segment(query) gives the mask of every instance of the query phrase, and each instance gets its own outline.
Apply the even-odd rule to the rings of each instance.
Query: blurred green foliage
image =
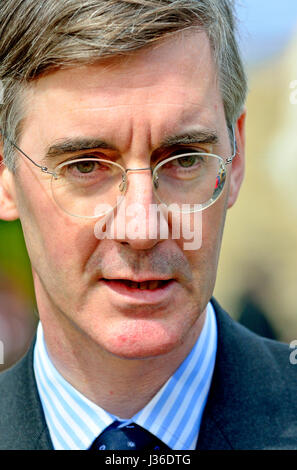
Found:
[[[13,284],[14,288],[30,300],[35,303],[33,284],[30,263],[25,244],[20,221],[7,222],[0,220],[0,267],[1,275]]]

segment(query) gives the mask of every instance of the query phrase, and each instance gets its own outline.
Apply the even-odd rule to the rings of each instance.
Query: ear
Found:
[[[243,179],[244,175],[245,161],[245,124],[246,112],[245,110],[238,119],[236,125],[234,129],[236,141],[236,154],[232,162],[232,166],[230,180],[229,188],[228,203],[227,207],[229,208],[233,206],[237,198]]]
[[[18,219],[19,217],[18,211],[16,203],[15,187],[14,176],[12,172],[8,169],[4,163],[3,158],[3,146],[0,140],[0,219],[10,221]]]

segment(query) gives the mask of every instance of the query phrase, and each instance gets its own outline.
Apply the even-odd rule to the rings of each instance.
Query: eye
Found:
[[[188,147],[182,147],[172,150],[167,157],[176,157],[174,165],[180,168],[190,168],[198,164],[203,163],[209,153],[206,149],[197,147],[192,147],[186,146]]]
[[[109,162],[101,161],[95,158],[89,158],[73,160],[68,161],[61,165],[60,170],[60,176],[69,180],[75,181],[82,183],[88,181],[93,181],[101,179],[107,175],[112,173],[114,168]]]
[[[168,165],[173,167],[177,170],[183,171],[196,170],[207,163],[208,159],[208,155],[207,154],[195,151],[195,152],[191,151],[193,152],[187,154],[183,153],[182,153],[180,157],[178,157],[178,153],[174,155],[172,155],[176,157],[176,160],[169,161]]]
[[[179,158],[178,157],[177,162],[181,167],[186,168],[188,168],[193,166],[197,163],[199,159],[199,155],[195,155],[191,154]],[[200,159],[201,161],[201,156]]]
[[[65,163],[63,170],[66,177],[66,174],[74,176],[83,178],[85,176],[94,177],[109,171],[113,168],[109,162],[96,159],[95,157],[91,158],[81,159],[70,161]]]
[[[87,160],[79,162],[69,165],[69,168],[74,167],[76,168],[79,173],[86,174],[91,173],[95,169],[98,164],[97,162],[89,160]]]
[[[97,184],[103,185],[104,184],[113,184],[112,182],[122,176],[123,171],[121,167],[114,162],[106,160],[102,160],[95,158],[87,158],[83,159],[71,160],[63,163],[58,170],[58,175],[64,183],[86,188],[86,186],[90,188]]]

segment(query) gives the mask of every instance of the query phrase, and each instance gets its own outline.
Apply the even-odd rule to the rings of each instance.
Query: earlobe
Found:
[[[238,196],[239,192],[243,179],[244,175],[245,161],[245,125],[246,111],[244,111],[238,119],[236,124],[235,131],[237,151],[235,156],[232,162],[232,166],[229,187],[228,203],[227,207],[230,208],[233,206]]]
[[[18,209],[17,209],[15,192],[14,185],[14,177],[12,173],[6,166],[3,161],[1,153],[1,147],[0,149],[0,219],[4,220],[9,221],[15,220],[19,218]]]

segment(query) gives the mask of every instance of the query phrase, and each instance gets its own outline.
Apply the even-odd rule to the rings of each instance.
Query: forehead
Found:
[[[150,132],[153,146],[161,137],[174,131],[180,131],[179,127],[203,126],[210,127],[219,120],[223,120],[223,108],[212,51],[206,34],[201,32],[180,33],[151,47],[134,52],[130,56],[112,58],[92,65],[79,66],[52,73],[33,82],[27,102],[25,128],[35,127],[34,131],[46,140],[70,137],[76,137],[78,133],[90,136],[97,137],[98,132],[103,133],[110,140],[118,140],[119,145],[126,145],[128,136]]]

